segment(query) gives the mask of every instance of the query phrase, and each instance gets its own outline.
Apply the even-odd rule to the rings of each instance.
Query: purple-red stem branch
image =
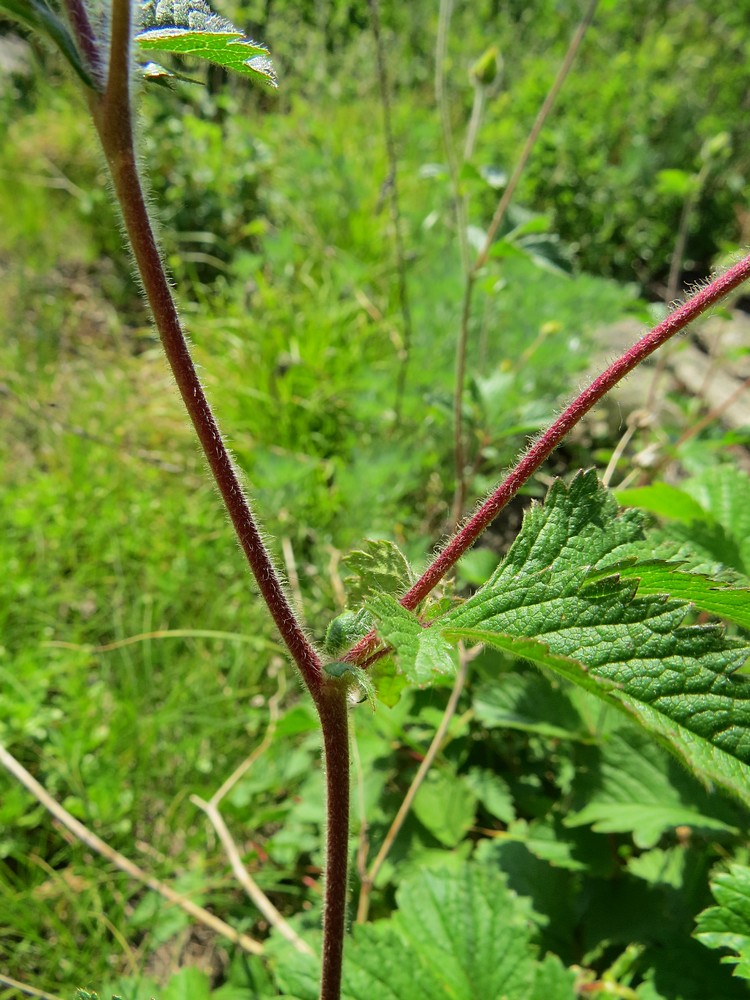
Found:
[[[627,351],[588,386],[564,411],[546,432],[531,446],[518,464],[448,543],[411,588],[401,599],[402,606],[413,611],[464,554],[563,440],[575,424],[623,378],[668,340],[750,277],[750,254],[693,296]],[[379,644],[375,633],[370,633],[348,652],[345,658],[348,662],[360,663],[367,662]]]
[[[65,5],[70,23],[74,34],[79,51],[83,57],[93,79],[99,83],[103,80],[103,70],[99,45],[94,32],[83,0],[65,0]]]
[[[281,635],[295,661],[317,707],[323,736],[327,799],[327,843],[321,1000],[338,1000],[340,995],[346,914],[349,816],[349,742],[346,685],[325,678],[319,656],[305,635],[284,592],[196,372],[164,268],[146,206],[135,154],[130,88],[131,0],[112,0],[110,67],[104,94],[89,95],[91,111],[110,169],[125,225],[145,291],[172,372],[257,584]]]
[[[108,77],[104,94],[90,96],[91,110],[111,172],[118,201],[146,295],[172,372],[255,579],[280,633],[316,702],[323,682],[320,659],[305,635],[287,598],[253,515],[236,471],[198,377],[180,321],[147,210],[135,155],[130,92],[130,0],[112,0],[111,47]]]

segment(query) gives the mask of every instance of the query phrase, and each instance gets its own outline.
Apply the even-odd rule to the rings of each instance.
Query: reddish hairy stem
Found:
[[[243,490],[237,472],[222,438],[194,366],[182,328],[147,210],[135,155],[129,86],[130,64],[130,0],[114,0],[112,5],[111,48],[108,79],[104,95],[90,97],[91,110],[110,169],[117,198],[145,292],[172,372],[255,579],[280,633],[316,702],[322,679],[320,659],[305,635],[285,594]]]
[[[307,639],[284,592],[196,372],[174,302],[147,211],[135,155],[129,85],[130,63],[130,0],[113,0],[110,62],[105,94],[90,97],[91,110],[109,166],[131,246],[160,337],[175,379],[239,539],[263,597],[283,639],[297,665],[317,707],[323,736],[327,800],[327,844],[321,1000],[339,1000],[345,933],[349,815],[349,746],[346,686],[325,679],[318,655]]]
[[[402,606],[413,611],[471,546],[562,441],[576,423],[622,379],[646,358],[695,319],[750,277],[750,254],[693,296],[627,351],[598,377],[570,404],[553,424],[528,450],[518,464],[448,543],[411,588],[401,599]],[[348,662],[361,663],[370,659],[379,643],[374,631],[354,646],[344,658]]]
[[[323,687],[317,700],[324,744],[324,761],[326,776],[327,808],[326,825],[327,833],[325,878],[326,884],[323,923],[323,944],[320,1000],[339,1000],[340,994],[345,934],[348,875],[350,776],[347,686],[333,681]]]

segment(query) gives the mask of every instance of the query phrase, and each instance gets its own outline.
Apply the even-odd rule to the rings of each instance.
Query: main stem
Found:
[[[110,64],[106,88],[102,95],[92,95],[90,99],[93,118],[109,165],[116,195],[144,289],[172,372],[255,579],[280,633],[311,692],[315,695],[321,684],[321,667],[319,657],[305,635],[285,594],[279,577],[273,564],[196,371],[180,321],[148,213],[136,160],[130,93],[130,0],[114,0],[112,7]]]
[[[326,892],[324,905],[322,970],[320,1000],[339,1000],[340,994],[346,922],[348,875],[350,789],[350,764],[347,691],[345,685],[333,682],[325,685],[317,702],[324,742],[324,760],[327,798],[326,821],[327,833],[326,856]]]
[[[147,209],[136,160],[130,88],[131,0],[112,0],[109,71],[104,92],[89,94],[90,108],[110,170],[125,228],[168,362],[259,589],[315,703],[322,727],[327,797],[327,846],[321,1000],[338,1000],[340,994],[346,915],[349,811],[349,754],[346,688],[329,681],[323,673],[320,658],[305,635],[286,596],[199,379],[182,328]]]

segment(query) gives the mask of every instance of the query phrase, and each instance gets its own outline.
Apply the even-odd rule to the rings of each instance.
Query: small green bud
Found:
[[[330,622],[326,631],[324,642],[324,649],[331,657],[343,652],[367,634],[372,627],[370,616],[364,608],[357,612],[345,611]]]
[[[502,60],[497,46],[492,45],[477,59],[470,69],[469,74],[472,81],[482,86],[489,86],[495,81],[502,67]]]

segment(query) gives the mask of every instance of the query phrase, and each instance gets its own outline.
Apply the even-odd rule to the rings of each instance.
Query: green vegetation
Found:
[[[623,513],[580,467],[607,467],[620,431],[595,428],[566,442],[550,469],[567,478],[531,516],[502,564],[516,527],[498,526],[421,609],[423,629],[397,602],[452,525],[454,355],[463,288],[453,191],[432,87],[437,5],[382,3],[413,336],[406,344],[369,3],[322,3],[221,3],[221,13],[270,46],[281,85],[278,93],[185,60],[179,72],[208,83],[144,89],[139,130],[153,206],[201,375],[312,637],[336,660],[325,671],[353,700],[352,937],[343,974],[345,997],[416,996],[570,998],[600,989],[624,998],[701,1000],[747,996],[749,819],[747,688],[737,679],[748,636],[747,436],[712,423],[681,446],[701,403],[680,398],[659,433],[664,460],[655,477],[621,457],[615,479],[638,478],[619,500],[650,514]],[[257,746],[264,748],[220,803],[244,865],[300,938],[319,951],[325,814],[318,718],[295,677],[206,473],[124,251],[112,195],[77,81],[48,47],[33,40],[24,72],[0,77],[0,413],[3,425],[0,489],[7,518],[0,539],[0,741],[69,813],[148,872],[264,945],[262,958],[225,940],[70,836],[14,778],[0,771],[0,998],[20,996],[3,975],[68,999],[80,988],[129,1000],[317,998],[319,967],[247,899],[201,807]],[[687,232],[681,272],[699,276],[743,242],[748,186],[746,24],[731,4],[603,4],[510,208],[495,257],[478,277],[463,399],[469,497],[479,496],[555,416],[590,367],[598,327],[630,314],[647,323],[654,291],[665,288],[682,215]],[[482,2],[456,9],[450,31],[448,116],[460,147],[475,95],[468,71],[492,42],[503,56],[498,78],[490,84],[474,152],[459,173],[474,252],[581,12],[574,4]],[[367,671],[376,689],[340,657],[375,622],[397,652]],[[435,757],[383,862],[377,856],[420,765]],[[549,639],[527,608],[551,621],[569,613],[592,634]],[[663,662],[696,672],[680,691],[648,672]],[[557,545],[529,554],[530,537],[550,520]],[[538,478],[523,491],[541,500],[547,481]],[[607,627],[606,655],[590,657]],[[617,671],[634,666],[631,688]]]

